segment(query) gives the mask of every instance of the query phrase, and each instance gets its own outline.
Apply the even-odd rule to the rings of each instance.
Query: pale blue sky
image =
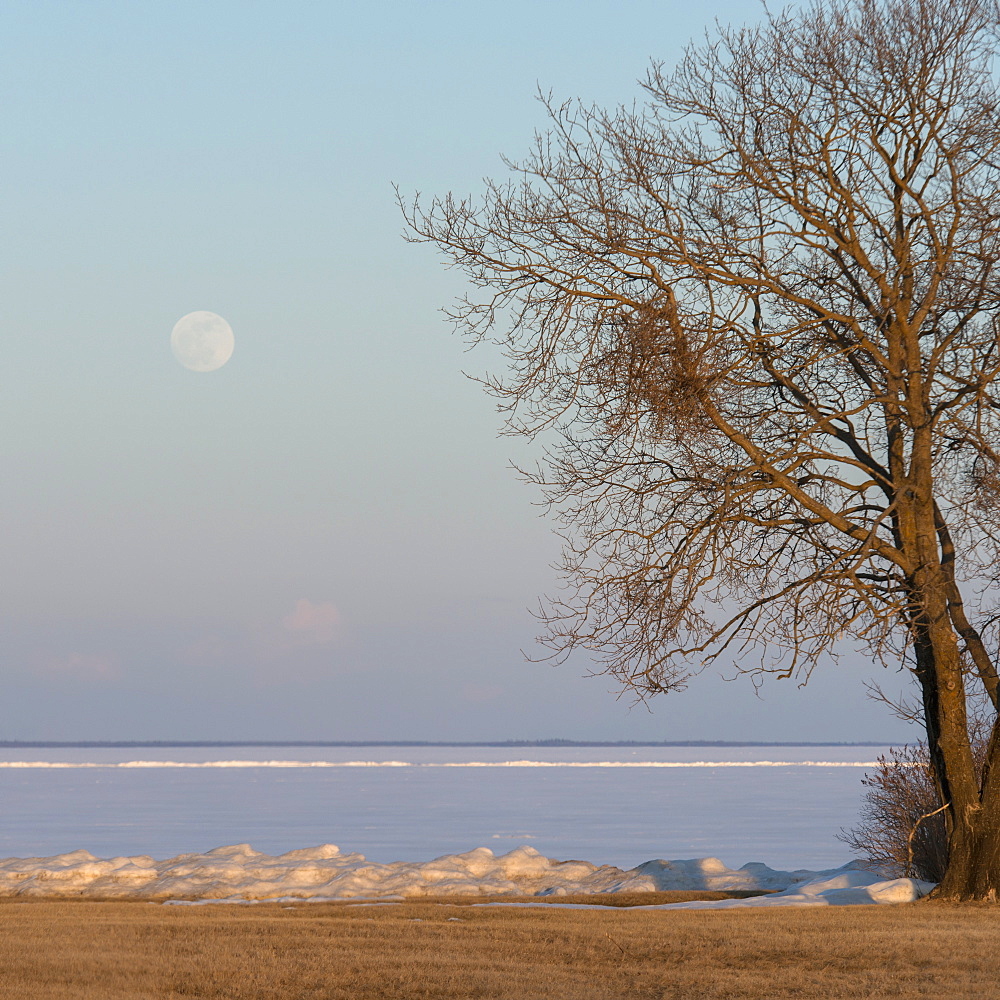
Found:
[[[493,405],[460,372],[481,371],[496,360],[486,352],[467,354],[438,312],[463,286],[426,247],[406,245],[392,191],[476,191],[484,175],[502,173],[499,152],[520,155],[543,120],[535,88],[605,104],[632,101],[651,58],[669,60],[712,19],[756,19],[757,3],[733,2],[702,8],[676,2],[352,2],[5,2],[0,48],[2,176],[0,324],[5,361],[0,377],[0,541],[3,698],[0,739],[488,739],[561,737],[583,739],[878,739],[906,732],[860,690],[864,666],[849,657],[801,693],[788,683],[769,685],[760,702],[748,684],[701,679],[690,693],[630,711],[606,679],[584,679],[586,661],[555,668],[523,662],[536,628],[526,608],[555,585],[556,542],[507,463],[533,457],[531,445],[498,438]],[[203,308],[225,316],[237,335],[234,359],[214,374],[181,369],[169,351],[169,332],[180,315]]]

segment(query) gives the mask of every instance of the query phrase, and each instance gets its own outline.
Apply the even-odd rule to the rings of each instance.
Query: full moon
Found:
[[[234,337],[232,329],[225,319],[211,311],[196,311],[183,316],[174,326],[170,338],[172,351],[179,362],[188,369],[197,372],[207,372],[216,370],[228,362],[234,352]]]

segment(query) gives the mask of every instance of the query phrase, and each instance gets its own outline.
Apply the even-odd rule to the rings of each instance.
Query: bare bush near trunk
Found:
[[[546,606],[547,639],[557,657],[582,649],[641,695],[680,689],[705,664],[726,658],[740,669],[803,679],[850,643],[877,661],[910,668],[920,693],[934,780],[946,810],[950,862],[940,892],[950,898],[995,898],[1000,888],[1000,780],[995,736],[981,781],[974,766],[965,699],[977,690],[998,705],[996,653],[986,634],[996,610],[1000,496],[1000,101],[992,72],[1000,15],[994,0],[840,0],[771,14],[759,28],[719,28],[705,45],[691,47],[673,72],[655,65],[645,82],[646,106],[608,110],[550,103],[551,127],[514,171],[519,181],[491,185],[481,205],[448,196],[409,210],[414,239],[432,241],[469,276],[474,290],[452,315],[471,338],[498,341],[509,358],[510,374],[491,383],[515,434],[555,428],[563,436],[536,476],[564,530],[566,591]]]
[[[867,788],[858,825],[839,835],[872,869],[889,877],[911,877],[940,883],[948,866],[947,831],[927,746],[921,743],[892,749],[889,755],[879,757],[876,771],[867,775],[862,782]]]
[[[890,754],[878,757],[878,768],[861,780],[868,789],[863,798],[858,825],[843,832],[838,836],[875,870],[890,877],[911,877],[939,883],[945,876],[948,862],[948,833],[944,807],[937,786],[928,746],[923,740],[913,744],[890,748]],[[981,780],[988,751],[988,712],[984,706],[977,706],[970,716],[971,745],[977,777]]]

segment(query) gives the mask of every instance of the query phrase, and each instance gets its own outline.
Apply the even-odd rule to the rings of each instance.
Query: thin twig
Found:
[[[622,945],[609,934],[605,931],[605,936],[620,950],[623,956],[627,957],[631,957],[631,956]]]
[[[933,811],[920,816],[913,825],[907,839],[908,859],[906,871],[908,877],[914,877],[913,860],[913,839],[921,822],[938,814],[949,808],[950,803],[945,803],[944,805]]]

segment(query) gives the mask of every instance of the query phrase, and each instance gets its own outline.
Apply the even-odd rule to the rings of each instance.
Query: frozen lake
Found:
[[[718,856],[732,867],[759,860],[773,867],[821,869],[843,864],[850,856],[835,834],[856,821],[866,766],[888,747],[305,747],[212,747],[189,748],[0,748],[0,857],[53,855],[84,847],[99,857],[146,854],[161,858],[245,841],[269,855],[329,842],[378,862],[415,861],[483,846],[499,854],[525,843],[551,858],[578,859],[630,868],[647,860]]]

